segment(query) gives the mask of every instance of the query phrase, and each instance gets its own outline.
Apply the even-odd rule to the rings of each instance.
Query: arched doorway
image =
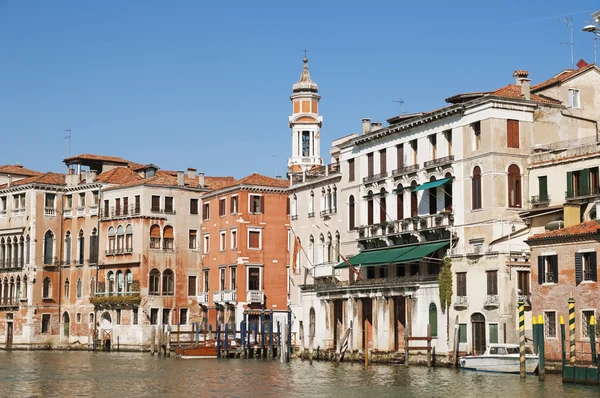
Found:
[[[70,318],[69,313],[65,311],[63,314],[62,318],[63,328],[63,335],[64,339],[68,342],[69,341],[70,327]]]
[[[472,350],[474,355],[480,355],[484,353],[486,349],[485,318],[483,314],[479,313],[475,313],[471,315],[472,331]]]
[[[111,342],[112,324],[112,320],[111,316],[109,312],[104,312],[101,317],[101,326],[100,324],[101,332],[101,336],[103,344],[103,349],[110,352]]]

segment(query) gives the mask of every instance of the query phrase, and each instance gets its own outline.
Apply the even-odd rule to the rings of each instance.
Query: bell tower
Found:
[[[308,68],[308,60],[305,55],[303,69],[301,75],[300,80],[293,85],[293,93],[290,98],[293,106],[292,114],[289,118],[289,125],[292,130],[292,156],[288,161],[288,167],[291,172],[306,172],[323,165],[323,160],[320,155],[320,130],[322,123],[322,117],[318,113],[318,105],[321,97],[318,93],[318,85],[311,80]]]

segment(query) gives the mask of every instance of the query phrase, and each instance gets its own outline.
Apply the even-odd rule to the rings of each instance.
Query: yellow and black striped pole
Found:
[[[571,295],[568,301],[569,319],[569,328],[570,350],[570,362],[575,364],[576,360],[576,354],[575,331],[575,311],[574,307],[575,301],[571,292]]]
[[[592,363],[596,366],[598,366],[597,360],[596,345],[596,338],[595,340],[596,334],[595,318],[592,314],[590,321],[589,332],[591,348]]]
[[[566,357],[565,338],[566,340],[565,331],[565,327],[564,318],[561,314],[560,316],[560,320],[561,336],[561,340],[562,360],[563,371],[564,373],[564,368],[567,364]]]
[[[532,317],[532,324],[533,344],[533,349],[535,354],[539,353],[538,352],[538,345],[537,326],[537,318],[534,314]]]
[[[538,341],[539,371],[539,380],[544,381],[545,379],[545,350],[544,321],[542,315],[538,315],[537,327],[538,329]]]
[[[525,331],[524,308],[524,301],[520,298],[518,302],[519,310],[519,333],[520,355],[520,375],[523,379],[526,377],[525,348]]]

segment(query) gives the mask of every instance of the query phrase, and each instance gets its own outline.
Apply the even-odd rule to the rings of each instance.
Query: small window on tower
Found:
[[[303,131],[302,134],[302,156],[306,157],[311,156],[310,151],[310,146],[311,148],[310,141],[310,132],[308,131]]]

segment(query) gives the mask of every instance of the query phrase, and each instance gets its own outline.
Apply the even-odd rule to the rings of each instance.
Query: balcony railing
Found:
[[[547,194],[543,194],[545,195],[533,195],[531,198],[531,204],[535,206],[540,205],[549,204],[550,200],[550,196]]]
[[[141,214],[141,210],[139,206],[131,205],[127,206],[113,206],[109,209],[104,209],[102,213],[102,218],[109,218],[126,217],[137,216]],[[97,211],[97,205],[96,207],[96,213]],[[90,212],[93,214],[93,211]]]
[[[223,290],[225,291],[216,292],[220,294],[220,302],[227,303],[235,303],[236,301],[236,292],[233,290]]]
[[[367,184],[382,180],[388,177],[388,172],[383,172],[381,173],[380,173],[369,176],[363,178],[363,184]]]
[[[484,303],[484,307],[487,308],[495,308],[499,307],[499,296],[497,295],[488,295],[486,296],[486,300]]]
[[[600,195],[600,187],[596,186],[591,186],[591,187],[584,189],[577,189],[569,190],[565,192],[565,197],[568,201],[569,200],[580,198]]]
[[[454,155],[450,155],[445,157],[439,158],[424,162],[424,167],[427,168],[432,168],[445,165],[445,164],[452,163],[454,160]]]
[[[381,278],[375,278],[362,280],[358,280],[354,282],[333,280],[323,283],[319,283],[299,286],[304,291],[309,291],[324,292],[342,289],[346,292],[354,291],[362,291],[377,288],[384,287],[388,288],[417,286],[421,283],[434,282],[438,280],[438,275],[434,274],[428,275],[417,275],[401,277]]]
[[[72,208],[68,208],[64,209],[63,213],[65,218],[71,218],[73,213],[72,210]]]
[[[45,207],[44,212],[45,216],[50,217],[55,217],[56,215],[56,209],[52,207]]]
[[[85,206],[79,206],[81,207],[77,207],[76,212],[77,217],[81,217],[85,216]]]
[[[424,230],[443,229],[453,225],[454,221],[454,214],[450,212],[442,212],[434,215],[430,215],[418,216],[401,220],[393,221],[387,221],[383,223],[366,226],[361,226],[356,228],[358,232],[358,239],[364,239],[380,237],[387,235],[394,234],[410,233]]]
[[[23,208],[16,208],[12,210],[12,216],[14,217],[23,216],[26,214],[26,210],[23,206]]]
[[[131,248],[121,248],[119,249],[111,249],[105,250],[105,255],[108,256],[121,255],[125,254],[129,254],[133,253],[133,249]]]
[[[330,208],[321,211],[320,214],[321,217],[325,217],[330,215],[338,213],[336,208]]]
[[[98,215],[98,205],[93,205],[91,206],[90,207],[90,215],[95,216],[93,215]]]
[[[197,302],[200,304],[208,304],[209,300],[209,293],[207,292],[199,292],[197,296]]]
[[[468,297],[466,296],[457,296],[455,299],[453,306],[456,309],[464,309],[468,308]]]
[[[177,213],[176,212],[175,209],[171,208],[166,208],[164,211],[165,214],[169,214],[173,215]]]
[[[313,212],[309,212],[308,215],[309,219],[310,218],[315,216],[315,213]]]
[[[406,174],[415,173],[419,170],[419,165],[417,164],[413,164],[415,165],[405,166],[401,167],[394,170],[393,169],[392,176],[394,177],[401,176]]]
[[[213,292],[213,303],[221,303],[223,302],[223,298],[222,291],[216,291],[218,292]]]
[[[264,291],[260,290],[248,290],[247,293],[246,302],[249,303],[264,303]]]

